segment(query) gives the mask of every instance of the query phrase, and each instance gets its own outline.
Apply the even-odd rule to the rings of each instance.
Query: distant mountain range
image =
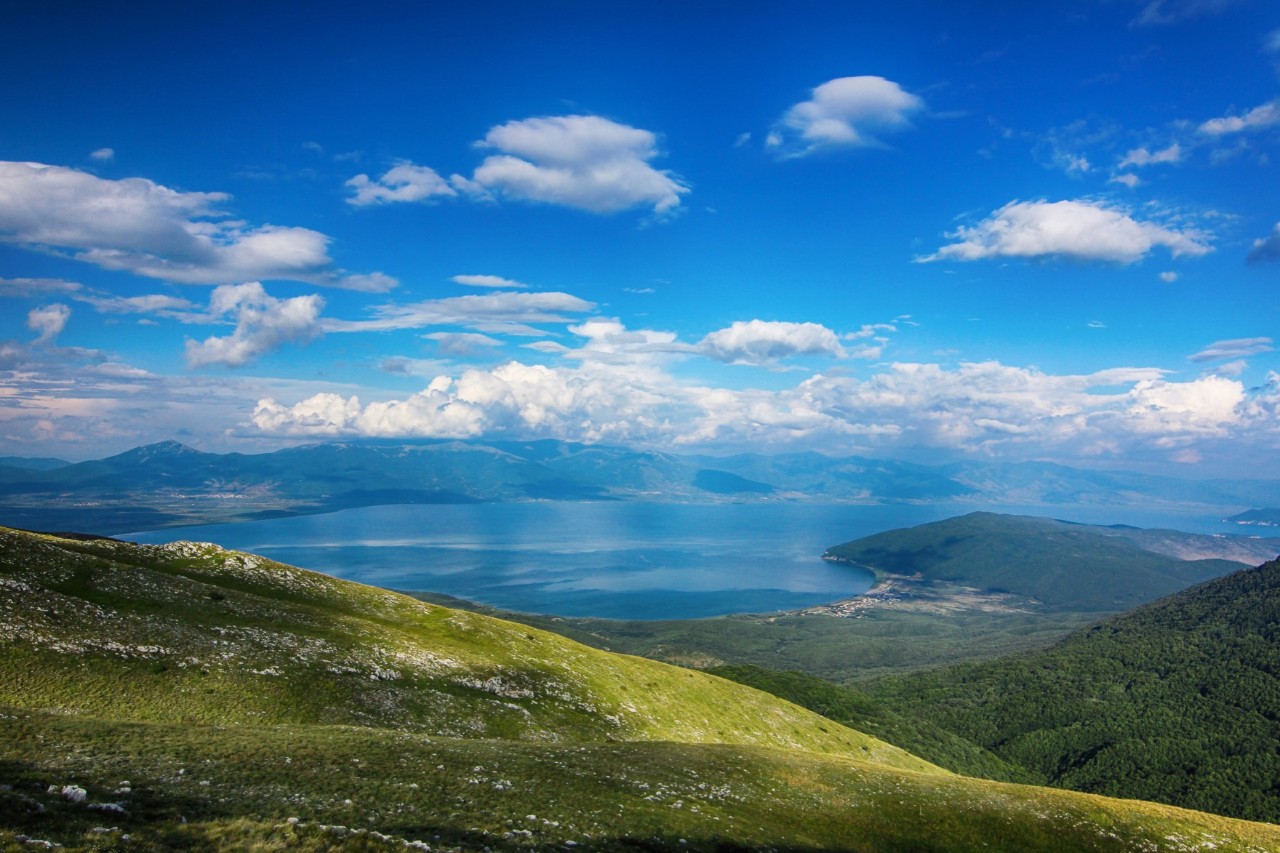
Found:
[[[1225,519],[1228,522],[1243,525],[1251,525],[1265,527],[1280,527],[1280,508],[1263,508],[1248,510]]]
[[[1090,471],[1045,463],[961,463],[933,466],[856,457],[835,458],[812,452],[775,455],[687,456],[617,447],[552,441],[514,442],[420,440],[343,442],[311,444],[264,454],[207,454],[173,441],[144,446],[104,459],[71,464],[51,459],[0,458],[0,522],[20,527],[112,533],[180,524],[242,520],[383,504],[537,500],[783,500],[961,502],[990,505],[1043,504],[1252,506],[1274,504],[1280,499],[1280,481],[1189,481],[1131,473]]]

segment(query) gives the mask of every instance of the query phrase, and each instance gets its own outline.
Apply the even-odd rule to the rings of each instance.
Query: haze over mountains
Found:
[[[854,457],[834,458],[811,452],[778,455],[690,456],[548,440],[529,442],[419,440],[311,444],[265,454],[207,454],[173,441],[143,446],[105,459],[68,464],[46,459],[0,461],[0,519],[19,527],[111,533],[177,524],[250,519],[382,504],[530,500],[613,499],[695,501],[718,500],[780,500],[963,502],[985,505],[1106,505],[1238,507],[1265,505],[1280,494],[1280,482],[1261,480],[1184,480],[1133,473],[1091,471],[1047,463],[958,463],[936,466]]]

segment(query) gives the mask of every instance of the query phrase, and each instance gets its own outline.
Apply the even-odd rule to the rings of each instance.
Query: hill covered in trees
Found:
[[[1280,561],[1272,561],[1197,586],[1078,631],[1044,651],[872,682],[864,687],[875,697],[902,712],[922,717],[1030,771],[1047,784],[1110,795],[1147,799],[1259,820],[1280,821],[1280,579]]]

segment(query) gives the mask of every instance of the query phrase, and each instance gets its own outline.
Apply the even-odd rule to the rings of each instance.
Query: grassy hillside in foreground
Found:
[[[2,531],[0,546],[0,851],[60,844],[71,850],[731,849],[911,851],[1020,850],[1273,850],[1280,846],[1280,828],[1149,804],[958,777],[888,745],[750,688],[708,675],[588,649],[557,636],[194,543],[141,547],[109,540],[85,541]]]
[[[594,650],[554,634],[428,604],[404,596],[199,543],[141,546],[111,540],[77,541],[14,531],[0,533],[0,704],[134,721],[257,724],[335,723],[400,728],[434,735],[554,741],[659,740],[753,744],[860,755],[889,765],[922,770],[935,769],[911,755],[758,691],[694,671]]]
[[[5,709],[0,715],[0,774],[14,787],[0,790],[0,850],[31,850],[7,839],[22,835],[82,850],[234,849],[239,850],[726,850],[921,852],[1008,851],[1273,851],[1280,848],[1280,828],[1146,803],[902,770],[835,755],[752,746],[660,743],[558,744],[440,738],[373,728],[309,726],[240,727],[118,723]],[[79,804],[61,794],[64,788],[86,792]]]
[[[864,687],[883,702],[927,718],[1034,772],[1050,784],[1118,796],[1137,797],[1260,820],[1280,821],[1280,560],[1217,579],[1077,632],[1050,649],[1028,655],[875,682]]]
[[[1011,595],[1031,606],[1059,611],[1119,612],[1239,568],[1239,564],[1224,560],[1185,560],[1152,551],[1107,529],[1042,518],[978,512],[950,519],[870,536],[829,548],[827,558],[870,568],[884,581],[891,577],[905,583],[948,584]]]

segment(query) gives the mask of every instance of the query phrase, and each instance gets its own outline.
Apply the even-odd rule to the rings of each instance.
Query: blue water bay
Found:
[[[530,502],[501,504],[377,506],[326,514],[130,534],[125,538],[154,543],[182,538],[213,542],[343,578],[395,589],[442,593],[505,609],[559,615],[630,619],[691,618],[742,612],[765,612],[800,608],[856,596],[870,588],[870,573],[820,559],[828,546],[881,531],[933,521],[974,509],[949,505],[864,505],[797,503],[687,504],[620,502]],[[1104,514],[1085,519],[1075,512],[1072,520],[1151,524],[1158,519],[1119,518]],[[1204,525],[1174,522],[1164,524],[1191,529]]]

